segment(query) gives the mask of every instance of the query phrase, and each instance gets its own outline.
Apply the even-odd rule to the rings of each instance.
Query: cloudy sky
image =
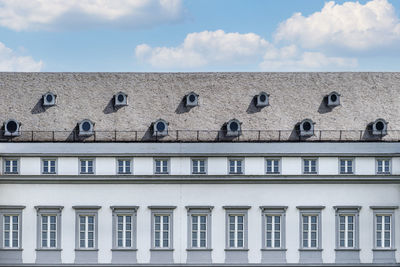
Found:
[[[109,71],[134,72],[151,71],[159,72],[166,71],[400,71],[400,0],[325,1],[321,0],[172,0],[0,0],[0,71],[82,71],[86,72]]]

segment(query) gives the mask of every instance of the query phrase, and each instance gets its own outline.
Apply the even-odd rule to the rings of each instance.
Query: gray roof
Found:
[[[396,136],[393,140],[399,140],[400,131],[400,73],[0,73],[0,123],[12,118],[22,122],[22,131],[66,131],[67,136],[76,126],[77,122],[87,118],[94,122],[99,139],[100,131],[139,131],[137,141],[148,132],[150,124],[160,118],[169,122],[169,128],[171,133],[175,130],[201,130],[218,131],[224,123],[233,118],[242,121],[242,130],[282,130],[283,139],[287,139],[292,133],[295,124],[306,118],[314,120],[316,130],[355,130],[349,135],[348,140],[360,140],[360,132],[366,129],[367,124],[379,118],[383,118],[388,122],[389,136]],[[333,91],[341,93],[341,105],[330,110],[323,104],[323,97]],[[253,97],[262,91],[270,93],[270,106],[257,110],[252,103]],[[186,110],[182,104],[183,96],[192,91],[199,94],[199,106]],[[117,110],[112,109],[112,98],[114,94],[121,91],[128,95],[128,105]],[[46,109],[41,108],[41,96],[49,91],[57,94],[57,105]],[[329,140],[329,132],[325,132],[325,140]],[[187,139],[193,141],[194,136]]]

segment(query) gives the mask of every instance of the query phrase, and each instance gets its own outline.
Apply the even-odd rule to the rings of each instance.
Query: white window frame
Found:
[[[133,172],[133,160],[129,158],[117,158],[116,164],[117,170],[117,174],[132,174]],[[130,166],[129,165],[130,171],[126,171],[127,166],[126,162],[129,162]],[[123,163],[122,166],[123,171],[121,173],[120,168],[120,167],[119,163],[121,162]]]
[[[57,174],[57,159],[55,158],[44,158],[41,160],[42,166],[42,174]],[[51,170],[51,162],[54,161],[54,172],[49,171]],[[48,162],[48,167],[47,165],[48,171],[45,171],[45,162]]]
[[[186,206],[188,218],[188,242],[187,244],[188,250],[207,250],[211,249],[211,213],[214,206]],[[200,230],[201,223],[198,217],[197,228],[197,232],[195,229],[197,239],[196,246],[193,246],[193,216],[204,216],[206,217],[205,230]],[[201,246],[201,231],[205,232],[205,246]]]
[[[57,250],[61,249],[61,215],[63,206],[34,206],[37,211],[37,248],[41,250]],[[48,216],[48,223],[50,220],[50,216],[55,216],[56,220],[55,225],[55,246],[51,248],[51,242],[49,226],[48,225],[47,242],[46,246],[43,246],[42,240],[43,230],[43,216]]]
[[[5,214],[1,217],[3,217],[3,248],[8,249],[15,249],[20,247],[20,215],[18,214],[14,214],[10,213],[12,214]],[[6,217],[9,217],[9,221],[7,224],[9,224],[8,230],[6,230],[6,221]],[[15,247],[14,242],[14,237],[15,233],[17,236],[17,244]],[[8,246],[6,246],[6,233],[8,233]],[[15,223],[14,222],[14,218],[17,218],[17,223]],[[17,225],[17,229],[15,231],[14,226],[15,224]]]
[[[76,239],[75,246],[76,246],[75,250],[89,250],[98,251],[98,210],[102,207],[98,206],[73,206],[73,209],[75,209],[76,215]],[[89,222],[89,216],[93,216],[93,247],[89,247],[89,232],[92,232],[88,230]],[[81,240],[80,236],[81,230],[80,228],[81,224],[81,217],[85,217],[85,227],[84,231],[85,235],[84,240],[85,245],[81,247]]]
[[[322,240],[322,209],[326,208],[323,206],[297,206],[300,212],[299,214],[300,238],[299,237],[300,245],[300,250],[321,250]],[[304,246],[303,242],[304,240],[304,217],[308,217],[307,227],[307,246]],[[311,224],[312,226],[311,217],[316,215],[316,229],[317,230],[312,230]],[[316,234],[316,246],[312,246],[312,232],[314,231]]]
[[[280,174],[281,172],[281,159],[279,158],[266,158],[265,161],[265,173],[268,174]],[[268,161],[271,161],[271,171],[268,171]],[[279,168],[277,172],[275,172],[275,167]]]
[[[137,221],[137,212],[138,206],[111,206],[113,214],[113,243],[112,241],[113,250],[129,250],[136,249],[136,239],[137,231],[136,233]],[[131,216],[131,245],[129,246],[126,245],[126,231],[130,231],[126,229],[126,216]],[[119,216],[123,216],[124,219],[122,232],[123,236],[122,240],[123,244],[121,247],[118,243],[119,238],[118,233],[119,232],[118,225],[119,224],[118,219]]]
[[[155,158],[154,161],[154,174],[161,175],[159,174],[163,174],[165,175],[170,173],[170,159],[168,158]],[[157,171],[157,162],[160,162],[160,172]],[[166,168],[166,171],[164,171],[164,168]]]
[[[147,208],[151,209],[151,250],[169,250],[173,249],[173,211],[177,206],[150,206]],[[163,234],[161,234],[165,232],[169,233],[168,234],[168,246],[164,246]],[[165,230],[163,224],[163,217],[168,217],[168,228],[169,229]],[[156,231],[156,216],[160,216],[160,229]],[[159,246],[156,246],[156,232],[160,232],[159,241],[160,241]]]
[[[19,174],[20,170],[20,159],[18,158],[4,158],[3,163],[3,173],[6,174]],[[10,171],[7,171],[6,161],[10,161]],[[12,170],[14,167],[14,162],[16,162],[16,172],[13,172]]]
[[[192,174],[207,174],[207,159],[203,158],[192,158],[191,161],[191,168]],[[204,171],[201,171],[200,161],[204,162]],[[195,170],[195,160],[197,163],[197,170]]]
[[[228,173],[231,174],[243,174],[245,173],[244,170],[245,163],[243,158],[229,158],[228,161]],[[231,168],[231,162],[233,162],[233,166],[234,170],[232,173]],[[239,172],[238,170],[239,166],[238,162],[241,162],[240,167],[241,171]]]
[[[80,227],[79,234],[79,248],[82,249],[94,249],[96,245],[95,238],[96,235],[95,230],[95,215],[82,214],[80,215],[79,216],[79,229]],[[93,233],[93,238],[89,239],[89,233]],[[91,230],[88,228],[91,223],[93,226],[93,229]],[[90,239],[93,243],[93,246],[89,246],[89,243]],[[86,234],[82,240],[81,233],[82,233]],[[91,219],[92,217],[93,221],[92,223],[89,222],[90,217]],[[82,224],[84,224],[84,230],[81,229]],[[83,241],[84,241],[84,245],[83,247],[81,243]],[[82,219],[84,219],[84,223],[83,223],[82,223]]]
[[[82,174],[95,174],[95,159],[93,158],[80,158],[79,161],[79,173]],[[93,171],[91,172],[87,171],[89,170],[88,162],[91,161],[92,163],[92,167]],[[82,170],[82,162],[85,162],[85,170],[83,173]]]
[[[390,175],[392,171],[392,162],[391,158],[376,158],[375,163],[376,161],[376,174],[385,175]],[[382,171],[379,171],[379,161],[382,161]],[[386,161],[388,164],[388,171],[385,171],[386,167]]]
[[[303,174],[318,174],[318,158],[303,158],[302,162],[303,164],[302,168],[303,170]],[[311,161],[315,161],[315,172],[311,171],[312,165]],[[309,169],[309,171],[306,171],[306,167],[310,168]],[[306,161],[310,162],[309,163],[307,167]]]
[[[226,250],[248,250],[248,209],[252,208],[249,206],[222,206],[226,211]],[[234,236],[233,240],[234,244],[231,247],[231,240],[230,234],[232,231],[230,228],[231,222],[231,217],[235,218],[234,219],[234,226],[235,226],[233,230]],[[238,229],[239,221],[239,216],[243,216],[243,230]],[[238,243],[239,239],[239,232],[242,232],[243,236],[243,244],[241,247]]]
[[[1,228],[0,235],[0,250],[22,250],[22,224],[23,226],[22,219],[22,211],[26,206],[6,205],[0,205],[0,230]],[[10,228],[6,232],[5,221],[5,217],[10,215]],[[18,218],[17,226],[17,230],[13,230],[13,218],[14,216]],[[9,233],[9,244],[6,248],[5,243],[5,233],[7,232]],[[17,246],[14,246],[13,241],[13,236],[14,238],[13,232],[17,232]]]
[[[286,228],[286,212],[287,206],[260,206],[262,213],[262,250],[284,250],[286,246],[286,232],[285,234]],[[280,217],[279,242],[279,246],[276,246],[275,241],[275,229],[276,225],[275,221],[275,217]],[[268,229],[268,216],[272,216],[271,245],[272,246],[268,246],[268,232],[270,232]]]
[[[355,160],[352,158],[339,158],[339,174],[355,174]],[[348,171],[349,167],[348,163],[349,161],[352,162],[352,167],[351,165],[352,171],[350,172]],[[345,170],[344,172],[342,172],[342,161],[346,162],[344,166]]]

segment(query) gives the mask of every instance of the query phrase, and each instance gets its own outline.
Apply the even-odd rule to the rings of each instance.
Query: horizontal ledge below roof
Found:
[[[332,142],[297,142],[285,143],[281,142],[261,143],[176,143],[83,143],[13,143],[0,143],[0,155],[5,156],[233,156],[305,156],[309,155],[318,156],[389,156],[400,155],[400,142],[348,142],[344,143]]]

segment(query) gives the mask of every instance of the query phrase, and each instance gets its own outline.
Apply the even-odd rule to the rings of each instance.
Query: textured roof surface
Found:
[[[315,130],[365,130],[367,124],[378,118],[383,118],[389,123],[388,130],[400,130],[400,73],[0,73],[0,122],[12,118],[22,122],[22,131],[72,131],[80,120],[87,118],[95,122],[95,131],[134,130],[146,132],[152,122],[160,118],[169,121],[169,130],[220,130],[222,125],[230,119],[235,118],[241,121],[243,130],[277,130],[292,131],[296,123],[306,118],[312,119],[315,123]],[[323,97],[334,90],[341,94],[341,105],[330,110],[323,104]],[[262,91],[270,93],[270,106],[257,110],[252,101],[253,97]],[[192,91],[199,94],[200,105],[189,110],[182,105],[183,96]],[[113,110],[112,99],[113,95],[120,91],[128,93],[128,105],[117,110]],[[41,105],[41,96],[49,91],[57,94],[57,105],[44,110]]]

